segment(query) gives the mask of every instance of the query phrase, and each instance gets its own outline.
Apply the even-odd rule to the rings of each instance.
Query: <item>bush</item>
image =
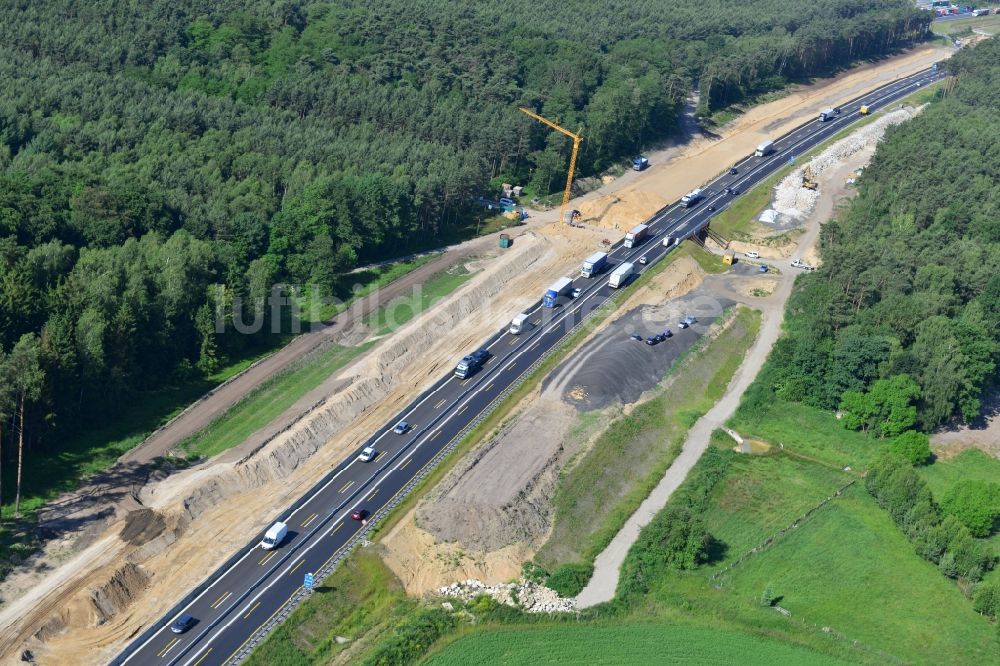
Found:
[[[979,480],[959,480],[942,498],[941,505],[945,512],[954,516],[965,525],[974,536],[981,537],[989,536],[1000,513],[1000,484]]]
[[[989,583],[981,583],[975,587],[973,598],[973,604],[974,610],[985,615],[995,618],[1000,614],[1000,582],[993,582]]]
[[[890,445],[889,449],[894,453],[901,456],[909,461],[912,465],[917,466],[925,465],[929,463],[931,459],[931,454],[928,436],[915,430],[909,430],[895,438]]]
[[[546,585],[563,597],[574,597],[579,594],[593,575],[593,564],[582,564],[570,563],[559,566],[549,577]]]
[[[942,517],[940,509],[934,503],[928,485],[916,472],[905,457],[889,452],[877,460],[866,476],[865,483],[869,492],[903,530],[914,545],[917,553],[936,564],[943,575],[953,578],[961,577],[969,581],[977,581],[994,566],[997,559],[973,538],[969,528],[953,514]]]

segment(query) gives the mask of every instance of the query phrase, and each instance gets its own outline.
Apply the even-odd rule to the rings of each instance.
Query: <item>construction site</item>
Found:
[[[90,516],[80,529],[55,540],[0,585],[0,642],[4,663],[18,663],[26,649],[39,664],[104,663],[264,527],[273,515],[302,495],[431,382],[454,367],[457,354],[474,348],[540,297],[547,284],[577,267],[581,259],[750,153],[762,141],[788,131],[823,108],[925,68],[951,53],[942,47],[925,47],[800,88],[779,99],[750,109],[710,137],[695,133],[648,155],[651,167],[624,176],[566,205],[580,214],[571,226],[560,222],[558,210],[533,211],[526,224],[510,230],[509,248],[489,237],[446,250],[474,276],[438,304],[378,340],[373,348],[325,382],[325,393],[267,437],[243,444],[185,470],[153,475],[119,502],[112,515]],[[816,267],[822,261],[815,248],[820,226],[852,191],[849,181],[867,164],[887,128],[911,118],[920,109],[891,109],[791,170],[774,188],[767,206],[770,222],[748,221],[748,235],[721,248],[708,239],[700,253],[754,252],[775,270],[762,275],[754,262],[738,261],[724,273],[709,273],[691,253],[682,253],[619,303],[617,311],[584,339],[496,429],[452,465],[446,477],[373,544],[410,594],[419,596],[469,578],[493,585],[519,578],[522,564],[543,549],[553,530],[553,494],[558,483],[619,414],[628,413],[671,382],[672,373],[687,351],[726,331],[736,304],[766,313],[760,339],[774,341],[795,272],[789,256]],[[340,344],[360,344],[376,335],[360,320],[330,338]],[[629,334],[647,335],[672,326],[674,337],[655,348],[630,340]],[[675,327],[680,316],[696,314],[702,326],[682,332]],[[758,344],[747,354],[762,361],[771,346]]]

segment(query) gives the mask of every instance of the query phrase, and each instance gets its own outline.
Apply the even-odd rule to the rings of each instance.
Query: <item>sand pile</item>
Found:
[[[635,225],[642,223],[670,202],[654,193],[632,189],[599,197],[582,202],[579,206],[582,223],[619,231],[623,234]]]

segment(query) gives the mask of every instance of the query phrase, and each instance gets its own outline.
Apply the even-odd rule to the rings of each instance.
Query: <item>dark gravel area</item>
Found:
[[[657,385],[676,361],[734,301],[698,296],[676,300],[660,306],[642,306],[626,313],[585,344],[582,350],[566,361],[543,382],[543,390],[556,380],[562,387],[562,399],[582,411],[600,409],[615,403],[631,403],[637,401],[642,393]],[[668,328],[673,332],[673,336],[653,346],[629,337],[633,334],[641,335],[644,339]],[[686,313],[697,317],[698,323],[686,329],[679,329],[678,322]]]

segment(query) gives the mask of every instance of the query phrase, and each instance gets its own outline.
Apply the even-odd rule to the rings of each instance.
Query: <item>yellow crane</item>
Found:
[[[580,145],[582,128],[576,133],[570,131],[524,107],[518,107],[522,112],[555,130],[560,132],[573,139],[573,145],[571,157],[566,183],[565,189],[560,210],[560,221],[567,222],[565,215],[565,210],[571,195],[571,188],[576,161]]]

